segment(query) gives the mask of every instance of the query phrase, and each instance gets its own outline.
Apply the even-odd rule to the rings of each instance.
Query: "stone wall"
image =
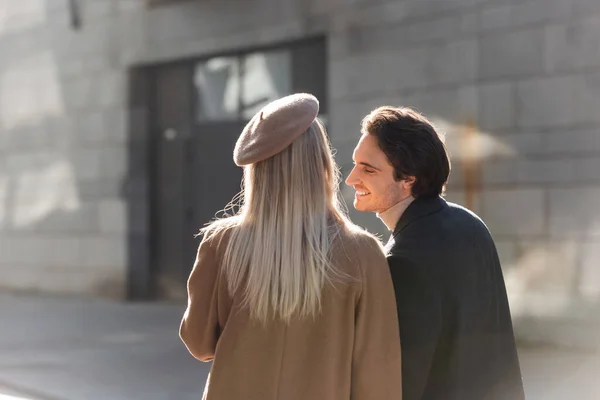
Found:
[[[361,118],[378,104],[413,105],[433,119],[446,133],[453,160],[453,169],[447,198],[468,205],[487,222],[499,246],[514,312],[524,337],[539,337],[528,321],[543,319],[557,328],[597,318],[600,301],[600,208],[600,111],[600,3],[596,0],[325,0],[198,0],[174,1],[150,7],[144,0],[80,0],[81,28],[72,29],[67,1],[45,0],[0,1],[0,251],[1,286],[20,289],[122,296],[126,286],[128,218],[123,189],[127,166],[127,73],[132,67],[191,56],[210,55],[320,35],[328,39],[330,131],[343,171],[348,173]],[[385,235],[383,227],[372,215],[351,213],[357,222]],[[470,179],[465,179],[465,165],[476,169]],[[566,334],[555,340],[569,341],[572,336]]]

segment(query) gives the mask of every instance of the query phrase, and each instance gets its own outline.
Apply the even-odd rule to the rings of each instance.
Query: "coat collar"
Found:
[[[417,198],[409,205],[400,218],[393,232],[393,237],[396,236],[412,222],[420,218],[437,212],[446,207],[448,207],[446,202],[442,197],[436,196],[437,197]]]

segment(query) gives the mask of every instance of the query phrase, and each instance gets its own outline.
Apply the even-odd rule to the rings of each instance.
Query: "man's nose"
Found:
[[[350,186],[352,186],[358,183],[358,179],[355,177],[355,173],[356,167],[354,167],[349,174],[345,181],[346,184]]]

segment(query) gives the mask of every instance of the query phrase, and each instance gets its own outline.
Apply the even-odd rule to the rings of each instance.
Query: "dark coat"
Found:
[[[486,226],[476,215],[464,208],[447,202],[440,197],[430,198],[418,198],[409,206],[400,219],[386,248],[396,295],[402,351],[402,364],[403,400],[522,400],[524,396],[521,374],[503,275],[494,242]]]

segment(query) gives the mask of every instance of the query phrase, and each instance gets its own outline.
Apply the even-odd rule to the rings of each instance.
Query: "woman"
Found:
[[[244,185],[241,208],[235,216],[215,221],[203,230],[204,237],[188,282],[188,305],[180,329],[180,336],[192,355],[202,361],[214,360],[204,398],[210,400],[274,400],[401,399],[400,345],[393,288],[387,264],[378,241],[349,222],[338,203],[338,173],[324,128],[317,118],[319,101],[310,94],[295,94],[270,103],[249,122],[237,142],[234,154],[236,164],[244,167]]]

